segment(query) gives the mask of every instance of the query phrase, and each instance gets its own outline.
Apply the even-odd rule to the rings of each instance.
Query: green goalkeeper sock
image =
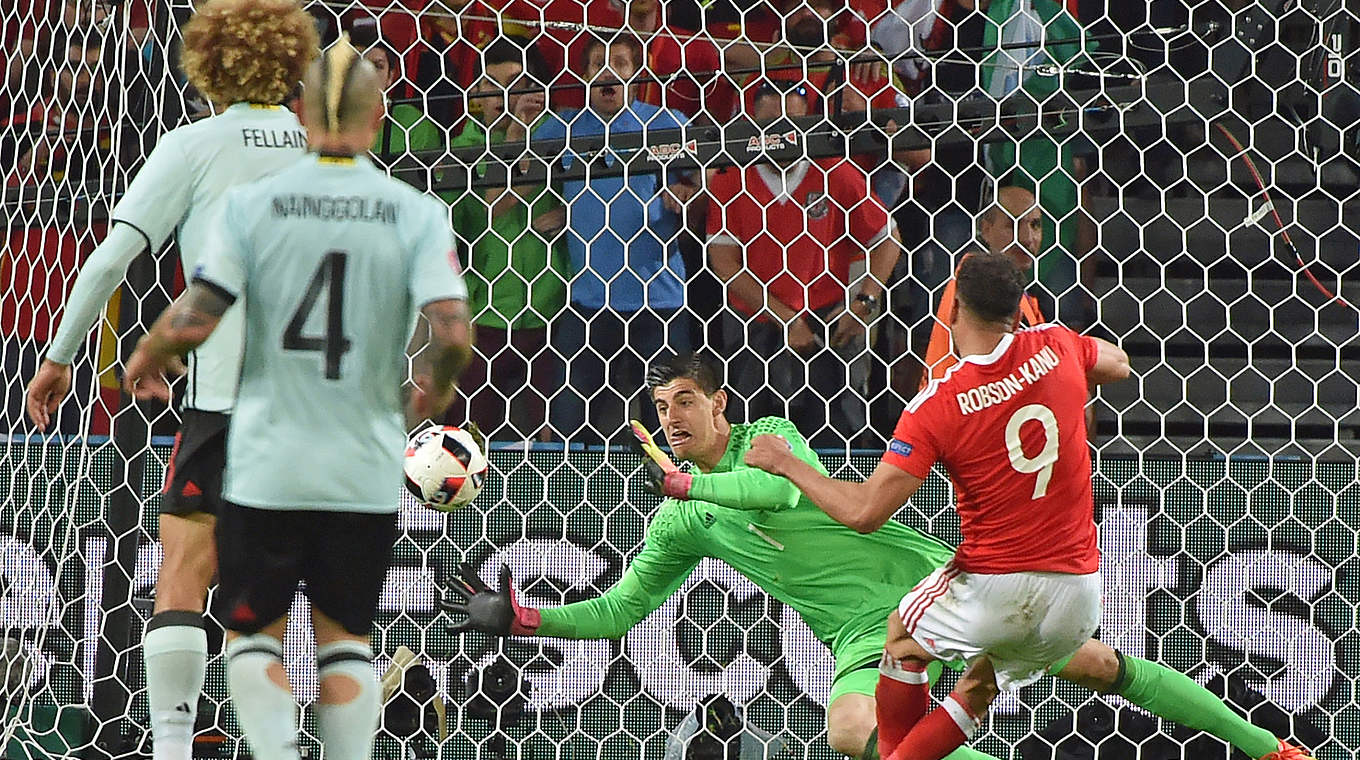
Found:
[[[1182,673],[1143,659],[1122,655],[1122,676],[1115,686],[1114,692],[1158,716],[1191,728],[1207,732],[1225,741],[1255,759],[1278,750],[1278,741],[1272,733],[1253,725],[1236,713],[1217,697]]]
[[[993,756],[985,754],[965,746],[961,746],[945,756],[944,760],[997,760]]]

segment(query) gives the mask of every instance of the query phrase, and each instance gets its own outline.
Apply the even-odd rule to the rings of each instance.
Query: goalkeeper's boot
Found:
[[[1279,749],[1264,756],[1258,760],[1314,760],[1313,755],[1306,749],[1289,744],[1283,740],[1279,740]]]

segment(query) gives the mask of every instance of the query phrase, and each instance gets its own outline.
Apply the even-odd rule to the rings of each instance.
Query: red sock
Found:
[[[878,728],[879,758],[888,758],[918,721],[925,715],[929,705],[929,683],[924,664],[913,662],[902,663],[890,657],[885,653],[880,665],[880,677],[875,693]]]
[[[978,719],[970,714],[955,694],[951,694],[936,708],[919,720],[890,756],[880,755],[886,760],[940,760],[963,744],[976,730],[979,724]]]

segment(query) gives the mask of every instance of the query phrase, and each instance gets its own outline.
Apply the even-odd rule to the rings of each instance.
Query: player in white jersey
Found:
[[[170,391],[164,376],[177,354],[208,341],[231,304],[244,301],[245,347],[237,402],[228,437],[222,511],[217,522],[221,616],[228,630],[227,679],[235,710],[256,759],[297,760],[297,711],[281,661],[287,610],[301,580],[311,601],[320,690],[316,711],[326,758],[333,760],[369,759],[381,705],[369,634],[395,538],[406,423],[439,414],[452,398],[455,379],[470,356],[470,326],[445,205],[385,175],[361,156],[374,141],[383,113],[381,82],[374,68],[343,40],[309,70],[304,86],[303,117],[314,156],[228,194],[217,230],[187,290],[157,321],[128,362],[125,387],[140,398],[167,398]],[[407,419],[402,417],[409,337],[412,345],[414,390],[405,400]],[[425,320],[412,337],[418,310]]]
[[[306,150],[305,136],[294,113],[279,105],[293,89],[319,48],[313,20],[294,0],[208,0],[185,26],[183,64],[190,82],[217,106],[219,114],[165,133],[112,212],[110,232],[80,270],[59,327],[27,393],[28,412],[41,431],[71,389],[71,363],[133,259],[146,248],[156,253],[174,232],[185,272],[195,269],[227,190],[296,162]],[[155,760],[188,760],[207,654],[207,640],[202,616],[205,595],[216,569],[213,538],[223,464],[225,434],[240,364],[242,324],[239,313],[228,317],[212,339],[189,355],[189,373],[181,422],[167,475],[158,532],[165,550],[156,586],[155,609],[143,642]]]

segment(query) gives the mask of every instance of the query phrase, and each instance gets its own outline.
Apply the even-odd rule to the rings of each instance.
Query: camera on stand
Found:
[[[382,679],[384,709],[382,725],[386,732],[402,745],[404,758],[431,758],[438,756],[438,746],[447,736],[445,701],[439,696],[437,685],[430,671],[412,650],[403,645],[393,655],[392,662]]]
[[[514,726],[523,718],[528,696],[528,684],[522,679],[519,669],[502,653],[486,668],[472,670],[468,675],[464,710],[469,717],[487,721],[492,726],[492,733],[487,742],[490,760],[503,760],[508,757],[507,753],[509,741],[508,729]]]
[[[438,756],[438,747],[448,737],[447,718],[448,706],[439,694],[437,685],[429,670],[409,648],[402,646],[394,653],[392,663],[382,680],[384,703],[383,729],[402,746],[402,758],[432,758]],[[519,671],[507,657],[500,655],[486,668],[469,667],[461,708],[467,717],[488,722],[491,730],[485,744],[487,760],[500,760],[509,757],[509,730],[524,717],[529,688]]]
[[[693,711],[683,720],[669,739],[664,752],[664,760],[770,760],[793,757],[786,741],[746,722],[742,709],[734,704],[724,694],[712,694],[699,699]]]

